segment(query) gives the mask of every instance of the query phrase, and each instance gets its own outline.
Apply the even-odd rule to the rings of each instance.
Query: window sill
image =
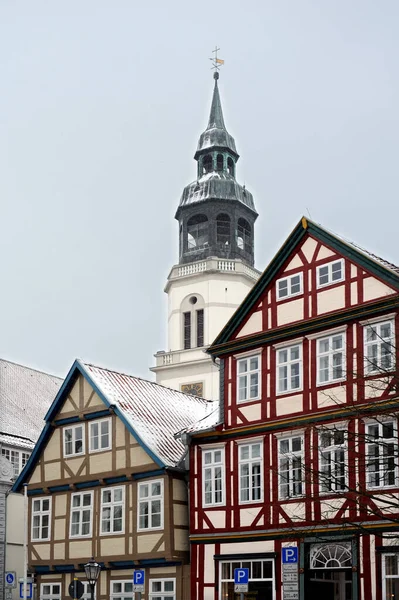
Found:
[[[338,379],[330,381],[322,382],[317,382],[316,385],[317,388],[328,387],[328,386],[332,387],[332,386],[340,384],[347,381],[345,375],[345,377]]]
[[[340,278],[342,279],[332,281],[324,284],[316,284],[316,290],[323,289],[335,286],[335,285],[343,283],[345,280],[345,278]]]
[[[252,398],[243,400],[239,400],[237,399],[236,403],[237,405],[248,404],[254,402],[258,402],[262,399],[259,397],[255,397],[257,398]]]
[[[286,296],[280,298],[276,297],[276,302],[279,303],[286,301],[288,301],[305,295],[303,291],[300,292],[295,294],[293,294]]]
[[[164,528],[163,524],[162,526],[158,527],[139,528],[137,528],[137,532],[140,533],[145,533],[155,531],[162,531]]]
[[[106,448],[103,448],[94,450],[90,449],[89,452],[89,454],[97,454],[108,451],[112,450],[112,447],[110,446]]]
[[[278,391],[276,393],[276,397],[281,397],[292,396],[298,393],[303,393],[303,386],[302,386],[297,389],[293,390],[287,390],[282,392]]]

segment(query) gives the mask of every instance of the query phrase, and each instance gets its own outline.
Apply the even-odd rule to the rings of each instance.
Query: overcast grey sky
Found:
[[[166,297],[163,290],[169,270],[178,258],[177,222],[173,218],[183,187],[195,178],[194,152],[199,135],[206,126],[213,84],[208,57],[216,43],[221,47],[220,57],[225,59],[220,85],[225,121],[241,155],[236,178],[253,192],[259,216],[255,235],[257,268],[263,269],[304,212],[325,226],[394,261],[399,261],[398,220],[399,1],[395,0],[200,0],[151,0],[0,0],[0,137],[1,265],[0,356],[64,376],[75,357],[148,377],[154,351],[166,348]]]

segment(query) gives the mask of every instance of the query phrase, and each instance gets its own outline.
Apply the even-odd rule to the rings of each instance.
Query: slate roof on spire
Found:
[[[238,158],[235,142],[234,138],[226,131],[218,86],[218,77],[215,77],[215,82],[209,120],[206,130],[201,135],[198,144],[196,153],[194,158],[197,159],[199,154],[203,151],[214,147],[225,148],[229,150]]]

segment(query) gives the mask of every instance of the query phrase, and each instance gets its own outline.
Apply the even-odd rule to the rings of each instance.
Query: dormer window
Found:
[[[343,281],[344,277],[344,263],[343,259],[335,261],[317,267],[317,287],[319,288],[334,284],[338,282]]]
[[[302,279],[303,281],[302,272],[291,276],[280,279],[276,282],[277,292],[277,300],[281,300],[284,299],[302,294],[303,290]]]

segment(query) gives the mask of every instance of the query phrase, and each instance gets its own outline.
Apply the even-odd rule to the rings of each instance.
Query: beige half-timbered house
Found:
[[[14,492],[21,492],[25,483],[28,487],[29,521],[29,569],[36,575],[37,597],[43,600],[59,600],[67,596],[69,584],[75,576],[85,581],[83,566],[92,556],[103,566],[96,588],[96,600],[127,600],[132,598],[132,570],[145,568],[146,584],[143,600],[187,600],[189,596],[189,561],[187,487],[183,465],[184,445],[172,435],[205,415],[210,403],[200,398],[187,395],[135,377],[93,366],[76,360],[45,418],[46,424],[34,452],[13,488]]]

